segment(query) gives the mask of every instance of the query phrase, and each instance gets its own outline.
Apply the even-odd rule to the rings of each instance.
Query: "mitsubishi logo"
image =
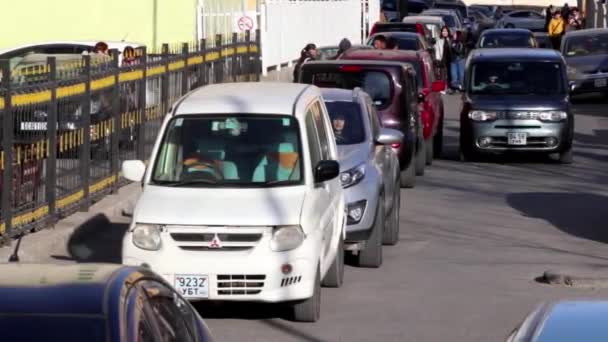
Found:
[[[217,234],[215,234],[209,245],[209,248],[212,249],[218,249],[222,248],[222,242],[219,238]]]

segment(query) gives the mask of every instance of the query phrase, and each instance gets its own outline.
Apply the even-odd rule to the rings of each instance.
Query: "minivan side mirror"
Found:
[[[334,160],[321,160],[317,165],[314,170],[314,179],[315,183],[320,183],[336,178],[339,174],[340,170],[339,163]]]
[[[438,81],[434,81],[431,86],[431,91],[434,92],[441,92],[446,90],[447,84],[446,86],[446,81],[442,80],[436,80]]]
[[[402,144],[404,136],[403,133],[397,130],[386,128],[381,128],[379,134],[375,139],[376,143],[381,145],[385,145]]]
[[[123,177],[130,181],[137,182],[141,182],[143,179],[145,173],[146,167],[143,161],[137,160],[128,160],[123,162],[122,169]]]

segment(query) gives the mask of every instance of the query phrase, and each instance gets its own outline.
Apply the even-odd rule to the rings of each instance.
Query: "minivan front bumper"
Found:
[[[472,139],[471,144],[477,150],[481,152],[496,152],[513,150],[522,151],[534,151],[551,153],[561,151],[570,148],[572,138],[570,133],[569,120],[561,122],[544,122],[537,120],[499,120],[490,122],[470,122],[471,132],[470,139]]]

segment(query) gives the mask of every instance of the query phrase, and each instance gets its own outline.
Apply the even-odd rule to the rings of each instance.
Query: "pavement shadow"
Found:
[[[553,193],[537,192],[535,193],[513,193],[507,195],[507,203],[512,207],[528,217],[543,219],[547,221],[560,230],[566,233],[577,237],[600,242],[608,243],[608,211],[606,211],[606,203],[608,203],[608,196],[601,195],[590,193]]]
[[[128,223],[117,223],[111,222],[107,216],[99,213],[75,229],[68,241],[68,251],[72,260],[79,262],[122,263],[122,240],[128,228]],[[53,256],[55,259],[64,260],[68,258],[61,256]]]

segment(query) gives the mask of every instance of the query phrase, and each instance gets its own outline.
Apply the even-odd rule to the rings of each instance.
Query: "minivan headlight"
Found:
[[[271,249],[276,252],[287,251],[294,249],[300,246],[303,242],[306,237],[302,229],[299,225],[292,225],[288,226],[278,226],[274,228],[272,237],[271,242]]]
[[[555,122],[562,121],[567,119],[567,113],[563,111],[548,111],[544,112],[540,112],[539,116],[539,120],[544,121]]]
[[[343,188],[347,188],[353,186],[357,184],[364,178],[365,174],[365,164],[362,164],[343,172],[340,174],[340,178],[341,184]]]
[[[491,121],[496,120],[498,115],[497,112],[493,111],[474,110],[469,112],[468,116],[471,120],[476,121],[482,122],[485,121]]]
[[[571,66],[567,66],[567,72],[568,78],[569,80],[573,80],[578,79],[582,77],[582,73],[577,69],[576,68]]]
[[[132,240],[135,246],[145,250],[159,250],[161,245],[161,226],[157,225],[145,224],[136,224],[136,225],[132,232]]]

